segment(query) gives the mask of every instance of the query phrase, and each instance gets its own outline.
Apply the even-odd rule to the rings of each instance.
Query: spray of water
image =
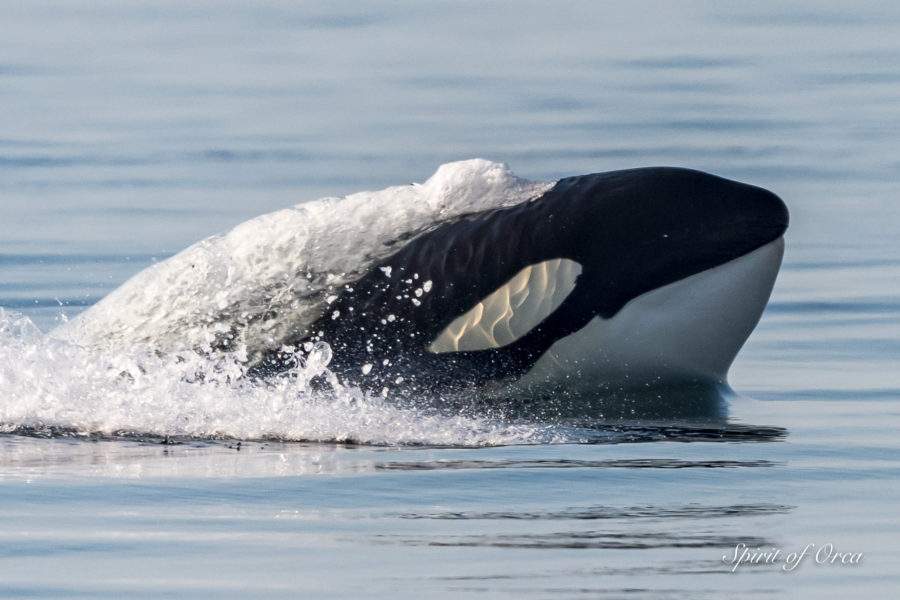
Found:
[[[115,351],[89,349],[42,333],[27,317],[0,308],[0,431],[59,432],[131,437],[138,436],[297,440],[383,444],[416,444],[466,446],[554,442],[560,435],[553,427],[507,421],[460,413],[455,415],[365,394],[358,389],[341,385],[327,371],[331,348],[322,343],[296,362],[296,367],[282,376],[264,381],[245,378],[242,350],[229,353],[180,352],[163,354],[146,345]],[[327,386],[313,385],[313,379],[329,381]]]

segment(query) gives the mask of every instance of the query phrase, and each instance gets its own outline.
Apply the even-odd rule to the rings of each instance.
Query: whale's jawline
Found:
[[[555,343],[515,385],[516,392],[560,390],[559,382],[565,382],[566,391],[587,394],[616,389],[640,388],[673,382],[727,386],[727,374],[736,356],[759,321],[770,297],[783,256],[784,240],[780,238],[732,261],[647,293],[631,301],[611,319],[596,318],[582,330]]]

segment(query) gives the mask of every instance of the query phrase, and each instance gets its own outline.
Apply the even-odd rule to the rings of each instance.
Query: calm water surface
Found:
[[[316,198],[426,179],[440,163],[476,156],[507,162],[520,176],[538,180],[656,163],[692,167],[768,187],[784,198],[793,212],[785,263],[768,310],[731,371],[731,383],[743,396],[731,400],[726,418],[710,423],[526,422],[497,446],[490,421],[463,443],[444,443],[441,421],[417,429],[417,445],[400,445],[389,418],[380,426],[380,445],[339,444],[327,440],[353,439],[359,419],[335,405],[336,428],[346,416],[345,437],[324,433],[317,443],[175,439],[171,445],[138,430],[120,439],[74,427],[97,416],[72,413],[59,422],[42,422],[41,411],[78,404],[72,375],[48,373],[30,396],[14,383],[23,373],[0,370],[0,401],[7,416],[23,401],[39,407],[0,434],[0,597],[22,597],[504,597],[549,598],[889,597],[899,588],[900,398],[900,10],[888,3],[789,2],[740,5],[675,1],[654,3],[466,3],[96,2],[85,8],[65,3],[5,3],[0,8],[0,300],[7,323],[25,316],[45,332],[92,304],[144,267],[255,215]],[[735,566],[728,562],[740,545],[781,553],[773,562]],[[46,352],[35,333],[17,351]],[[838,553],[862,554],[858,564],[841,564]],[[9,348],[26,334],[18,330],[2,337]],[[789,572],[789,554],[807,552]]]

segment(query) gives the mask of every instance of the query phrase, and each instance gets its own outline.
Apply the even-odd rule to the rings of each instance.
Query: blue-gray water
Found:
[[[0,437],[0,597],[507,597],[548,598],[889,597],[900,585],[898,538],[900,389],[900,9],[884,2],[672,3],[342,2],[2,3],[0,24],[0,307],[32,319],[44,332],[93,303],[136,272],[198,240],[264,212],[316,198],[426,179],[440,163],[476,156],[507,162],[519,175],[536,180],[654,163],[693,167],[766,187],[783,197],[793,212],[784,267],[763,320],[732,368],[731,384],[746,397],[732,401],[726,423],[710,430],[622,429],[568,436],[569,443],[479,447],[413,446],[221,441],[55,437],[50,427]],[[35,404],[57,415],[74,387],[54,381],[51,367]],[[772,564],[728,565],[737,544],[782,553]],[[9,394],[15,374],[0,370],[0,401],[9,407],[24,399]],[[859,564],[818,564],[830,545],[834,553],[862,554]],[[814,544],[791,572],[785,558]]]

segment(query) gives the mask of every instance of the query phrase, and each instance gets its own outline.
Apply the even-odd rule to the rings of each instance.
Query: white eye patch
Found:
[[[506,283],[490,294],[468,311],[451,322],[426,349],[431,353],[440,353],[481,350],[506,346],[524,336],[556,310],[574,289],[576,280],[583,270],[581,264],[569,259],[562,258],[548,260],[524,268]]]

